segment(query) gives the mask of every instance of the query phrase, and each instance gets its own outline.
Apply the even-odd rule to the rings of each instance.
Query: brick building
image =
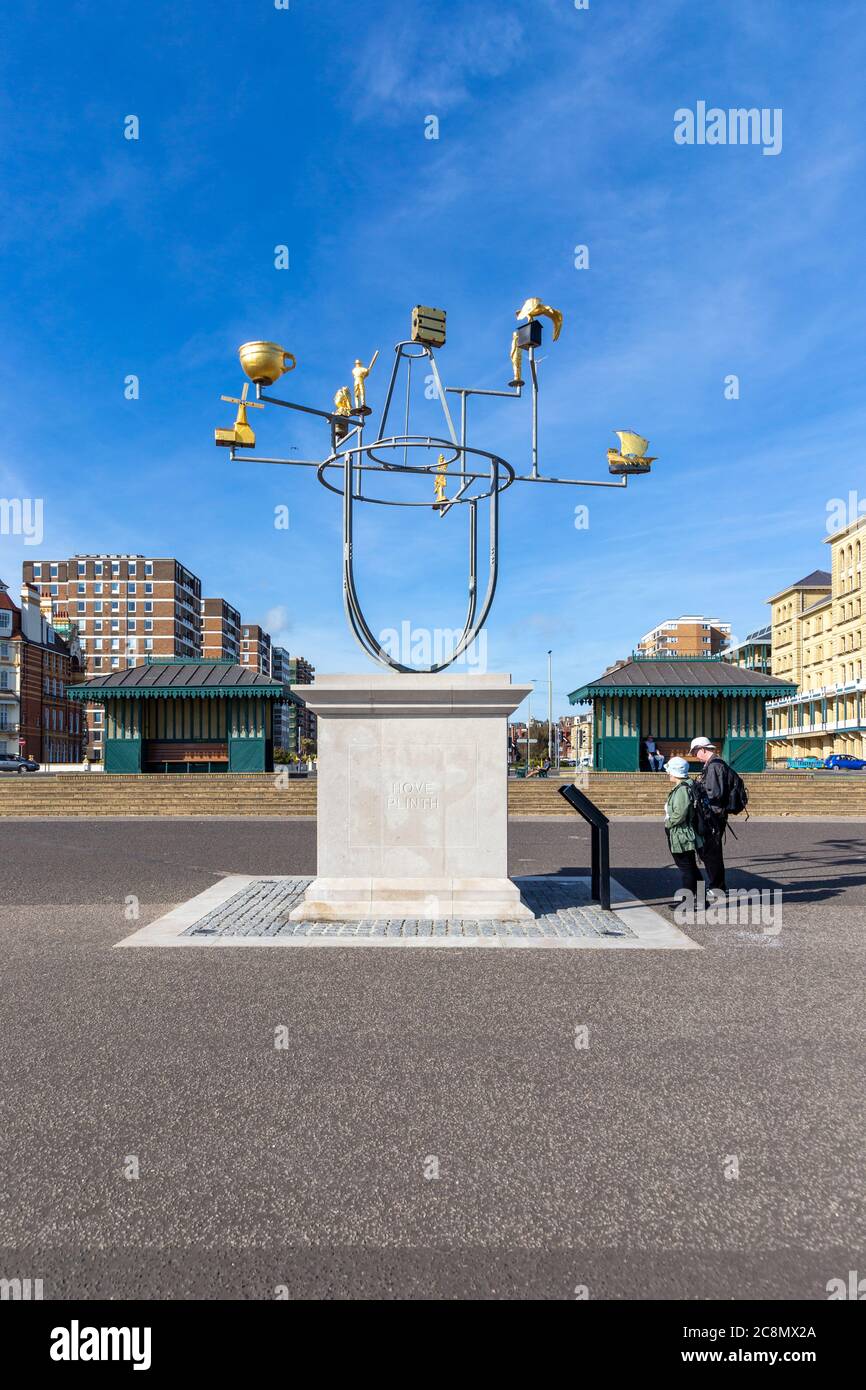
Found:
[[[205,598],[201,600],[202,650],[202,658],[207,661],[227,660],[238,663],[240,659],[241,625],[240,612],[221,598]]]
[[[78,763],[82,758],[83,728],[79,707],[69,699],[69,690],[83,679],[81,655],[76,632],[70,627],[67,640],[61,637],[40,609],[40,598],[36,589],[26,584],[22,586],[20,607],[11,600],[6,586],[0,582],[0,752],[19,753],[43,763]]]
[[[661,658],[666,656],[693,657],[706,657],[721,654],[729,644],[731,637],[731,624],[716,618],[708,618],[701,615],[687,615],[663,622],[642,637],[637,648],[638,656]]]
[[[201,581],[174,557],[148,557],[137,554],[103,554],[99,555],[74,555],[68,559],[24,561],[23,579],[38,588],[42,601],[50,601],[53,616],[65,611],[78,628],[85,676],[90,677],[136,666],[144,657],[197,659],[201,654]],[[102,757],[104,711],[96,705],[87,707],[86,720],[88,743],[94,757]]]
[[[244,623],[241,628],[240,647],[241,645],[240,663],[263,675],[271,676],[271,637],[258,625]]]

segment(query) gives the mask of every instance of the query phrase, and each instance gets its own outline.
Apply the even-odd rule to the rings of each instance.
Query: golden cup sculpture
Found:
[[[275,343],[266,341],[252,341],[244,344],[239,348],[238,353],[242,369],[252,382],[258,385],[272,385],[279,377],[295,368],[296,362],[294,355]]]

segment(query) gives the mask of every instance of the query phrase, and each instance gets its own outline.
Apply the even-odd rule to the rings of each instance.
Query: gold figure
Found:
[[[620,450],[607,449],[609,471],[613,474],[633,474],[649,472],[657,456],[647,456],[646,451],[649,446],[649,441],[633,432],[627,431],[615,431],[620,441]]]
[[[230,447],[255,448],[256,436],[248,422],[246,412],[248,407],[264,408],[263,403],[246,400],[249,387],[245,382],[240,399],[222,395],[220,400],[237,404],[238,410],[234,425],[231,429],[219,428],[215,429],[215,444],[219,446]]]
[[[434,479],[434,486],[436,501],[434,505],[441,507],[447,499],[446,498],[447,479],[446,476],[448,464],[445,460],[444,455],[440,453]]]
[[[271,385],[283,374],[294,369],[297,364],[293,354],[285,350],[277,344],[265,341],[252,341],[242,345],[237,352],[245,374],[256,384]]]
[[[522,358],[523,352],[519,342],[519,335],[517,331],[514,331],[511,342],[510,355],[512,367],[512,375],[513,379],[509,382],[510,387],[514,388],[523,386],[522,371]]]
[[[557,340],[561,330],[563,319],[562,312],[544,304],[538,297],[527,299],[521,308],[515,313],[518,319],[526,318],[530,321],[540,316],[547,316],[553,324],[553,341]]]
[[[354,384],[354,402],[356,409],[366,409],[366,379],[373,367],[378,356],[378,348],[374,353],[369,365],[365,367],[360,359],[356,359],[352,372]]]
[[[336,413],[341,418],[334,422],[334,437],[337,442],[344,440],[348,436],[349,426],[347,417],[351,414],[351,402],[348,387],[342,385],[334,395],[334,405]]]

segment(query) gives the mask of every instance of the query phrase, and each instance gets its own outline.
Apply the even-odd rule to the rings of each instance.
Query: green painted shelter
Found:
[[[260,772],[273,770],[272,717],[274,701],[292,698],[284,685],[243,665],[226,662],[191,662],[179,659],[152,662],[97,677],[68,689],[69,699],[104,706],[104,764],[106,773],[173,772]]]
[[[593,714],[593,767],[608,771],[637,771],[648,767],[642,741],[651,734],[664,756],[686,755],[692,738],[705,735],[715,742],[723,759],[740,772],[764,771],[766,760],[766,701],[793,693],[797,687],[790,682],[716,658],[635,658],[620,663],[569,695],[570,704],[591,703]]]

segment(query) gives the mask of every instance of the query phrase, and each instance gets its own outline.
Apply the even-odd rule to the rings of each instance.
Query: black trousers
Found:
[[[679,871],[681,880],[681,887],[696,896],[698,887],[699,877],[695,851],[690,850],[683,852],[675,853],[671,851],[673,859]]]
[[[722,835],[710,837],[699,851],[704,865],[707,888],[727,892]]]

